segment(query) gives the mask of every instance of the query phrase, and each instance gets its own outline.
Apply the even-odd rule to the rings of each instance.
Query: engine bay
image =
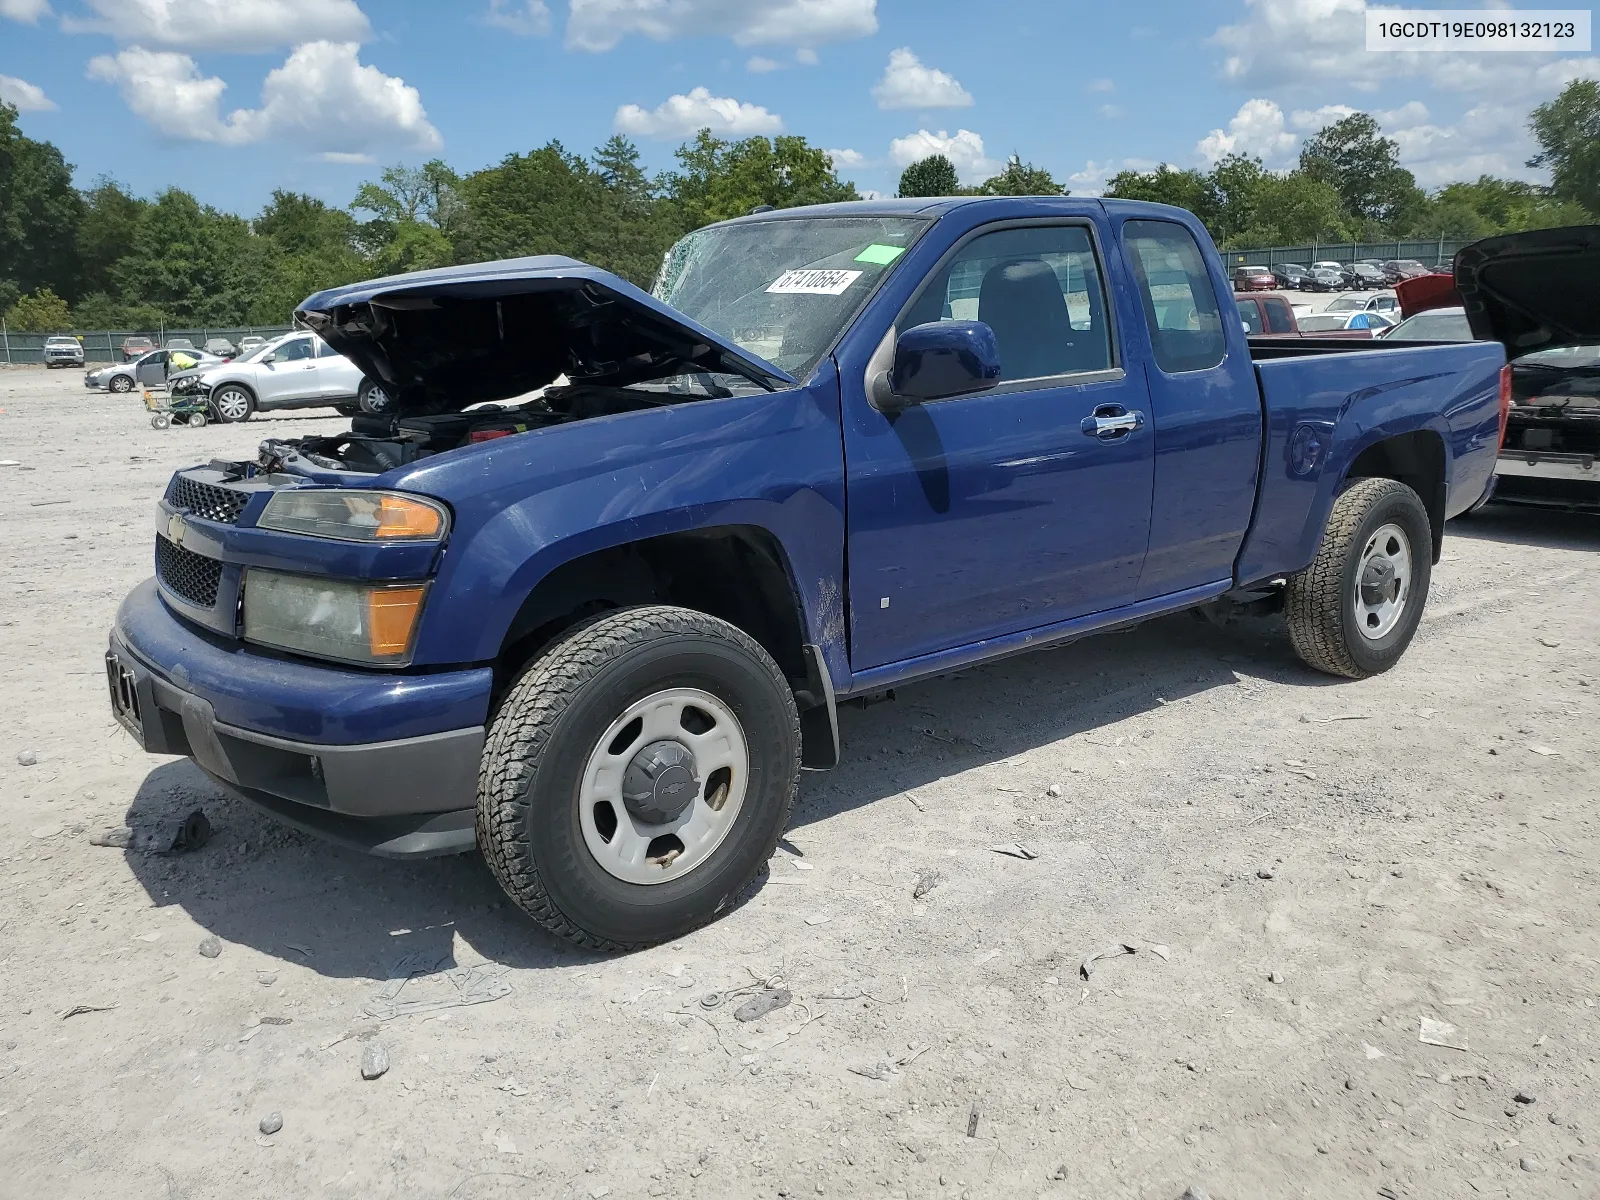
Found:
[[[486,403],[466,410],[425,415],[361,414],[352,418],[350,431],[341,434],[265,440],[260,444],[257,465],[262,471],[278,471],[296,456],[325,469],[376,474],[465,447],[563,424],[729,394],[713,385],[709,390],[686,391],[576,385],[547,387],[532,400],[519,404]]]

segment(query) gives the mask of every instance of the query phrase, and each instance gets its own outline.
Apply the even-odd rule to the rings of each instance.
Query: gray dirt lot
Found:
[[[762,887],[716,924],[675,944],[612,959],[564,950],[509,908],[476,857],[400,865],[323,846],[219,795],[188,763],[143,756],[109,716],[100,658],[119,597],[150,572],[152,504],[173,467],[218,455],[247,456],[262,435],[336,428],[320,415],[156,433],[134,398],[84,394],[78,374],[0,369],[0,456],[23,464],[0,468],[0,649],[7,671],[0,773],[0,1195],[23,1197],[799,1197],[806,1196],[1175,1198],[1192,1182],[1226,1198],[1600,1195],[1600,937],[1596,937],[1600,521],[1505,509],[1453,526],[1420,635],[1396,671],[1364,683],[1337,682],[1302,669],[1273,624],[1218,628],[1184,616],[901,690],[897,702],[843,713],[846,764],[804,779],[798,812]],[[398,961],[409,958],[501,973],[508,997],[380,1021],[364,1014]],[[200,805],[217,831],[201,852],[164,859],[89,845],[100,828],[181,814]],[[700,1000],[778,973],[795,1000],[751,1025]],[[443,973],[408,983],[400,1000],[445,999],[453,986]],[[1466,1050],[1421,1044],[1421,1019],[1450,1022]],[[1082,960],[1123,940],[1139,948],[1079,977]],[[368,1083],[358,1065],[375,1039],[393,1067]],[[1039,853],[1031,862],[990,851],[1018,840]]]

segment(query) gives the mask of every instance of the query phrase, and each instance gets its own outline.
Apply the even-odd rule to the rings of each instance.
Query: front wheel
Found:
[[[133,388],[133,380],[127,375],[114,375],[109,382],[108,389],[113,393],[127,393]]]
[[[151,418],[150,423],[152,427],[157,430],[164,430],[168,429],[171,423],[171,419],[169,415],[164,413],[156,413]]]
[[[587,948],[613,951],[642,947],[680,936],[713,919],[737,900],[762,871],[787,823],[797,784],[801,741],[795,703],[782,672],[759,644],[729,623],[685,608],[647,606],[617,610],[571,630],[525,669],[491,724],[480,773],[476,836],[490,868],[509,896],[533,919],[555,935]]]
[[[244,388],[234,385],[225,385],[213,392],[210,399],[210,405],[219,420],[224,423],[235,423],[247,420],[253,412],[255,405],[253,396]]]
[[[1357,481],[1336,498],[1317,556],[1309,567],[1289,579],[1284,601],[1290,638],[1298,655],[1314,669],[1349,678],[1363,678],[1388,670],[1402,657],[1420,622],[1431,578],[1432,528],[1424,505],[1412,488],[1391,479],[1365,478]]]

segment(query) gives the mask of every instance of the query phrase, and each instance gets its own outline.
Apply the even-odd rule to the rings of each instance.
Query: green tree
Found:
[[[76,249],[79,260],[79,295],[111,292],[113,288],[111,269],[118,259],[128,250],[146,203],[129,193],[118,183],[103,175],[83,196],[83,208],[76,232]]]
[[[370,277],[374,267],[357,250],[358,223],[350,213],[307,195],[276,189],[268,204],[252,223],[260,269],[250,288],[247,316],[252,323],[271,324],[288,322],[295,307],[313,292]]]
[[[1196,215],[1210,227],[1217,211],[1217,201],[1211,182],[1205,174],[1193,168],[1179,168],[1163,163],[1152,171],[1123,170],[1109,178],[1104,194],[1108,197],[1166,204],[1186,209]]]
[[[59,333],[72,328],[72,317],[67,303],[48,288],[43,287],[32,293],[21,297],[5,312],[4,319],[7,329],[20,332]]]
[[[614,135],[598,148],[592,156],[593,165],[605,184],[612,192],[635,201],[643,207],[653,199],[653,185],[639,164],[640,154],[636,145],[621,135]]]
[[[955,167],[945,155],[935,154],[913,163],[906,167],[899,180],[898,195],[902,197],[927,197],[960,195],[961,188]]]
[[[175,188],[165,191],[143,211],[128,251],[111,269],[112,280],[122,301],[152,306],[168,324],[241,324],[251,309],[251,299],[270,263],[261,243],[244,219],[200,204],[191,194]]]
[[[1555,99],[1534,109],[1529,124],[1542,150],[1527,162],[1530,167],[1548,167],[1551,172],[1551,191],[1555,198],[1583,206],[1596,219],[1600,219],[1600,82],[1593,80],[1577,80],[1568,84]]]
[[[446,265],[456,259],[458,241],[464,237],[468,215],[461,178],[443,160],[431,160],[418,169],[398,164],[384,169],[379,181],[363,183],[350,207],[355,212],[373,214],[355,230],[354,240],[380,274]]]
[[[1473,182],[1459,182],[1446,185],[1435,193],[1412,231],[1420,235],[1442,235],[1450,238],[1473,239],[1505,233],[1586,223],[1594,219],[1580,204],[1553,196],[1550,190],[1525,181],[1501,179],[1486,175]]]
[[[0,101],[0,302],[45,287],[69,297],[76,294],[78,267],[76,236],[84,201],[72,184],[72,170],[55,145],[26,137],[17,125],[17,109]]]
[[[977,194],[996,196],[1065,195],[1070,193],[1055,181],[1047,170],[1022,161],[1019,155],[1013,154],[1008,160],[1005,168],[1001,173],[986,180],[976,189]]]
[[[682,169],[666,176],[663,181],[668,198],[676,210],[681,231],[742,215],[763,204],[778,208],[859,199],[854,184],[839,180],[827,152],[809,145],[804,137],[783,134],[773,139],[757,136],[731,142],[714,137],[708,129],[702,129],[694,140],[679,147],[675,154]]]
[[[1300,172],[1331,185],[1338,193],[1347,213],[1372,227],[1369,232],[1381,233],[1406,226],[1425,207],[1426,199],[1411,173],[1398,165],[1398,143],[1383,136],[1377,120],[1365,113],[1354,113],[1327,126],[1303,145],[1299,161]]]

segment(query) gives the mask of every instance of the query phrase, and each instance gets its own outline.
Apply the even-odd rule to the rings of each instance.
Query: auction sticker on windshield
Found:
[[[837,296],[843,294],[853,282],[864,273],[858,270],[819,269],[787,270],[765,290],[770,294],[804,294]]]

